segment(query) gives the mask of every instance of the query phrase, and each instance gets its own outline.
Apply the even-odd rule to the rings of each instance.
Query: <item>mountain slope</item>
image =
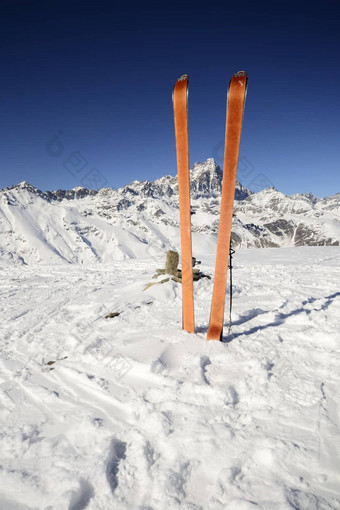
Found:
[[[106,188],[96,191],[78,187],[68,191],[62,190],[42,192],[26,182],[0,191],[0,260],[22,264],[51,263],[69,263],[92,264],[97,262],[110,263],[128,258],[147,258],[160,255],[169,249],[179,249],[179,222],[177,177],[165,176],[155,181],[134,182],[117,190]],[[340,245],[340,193],[322,200],[310,194],[286,196],[272,187],[255,194],[238,183],[235,195],[235,214],[232,237],[234,248],[321,245]],[[196,163],[191,171],[193,250],[201,253],[214,252],[219,218],[222,171],[212,158],[202,163]]]

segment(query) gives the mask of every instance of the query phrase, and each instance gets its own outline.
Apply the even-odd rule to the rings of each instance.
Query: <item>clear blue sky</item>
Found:
[[[339,118],[340,104],[340,0],[308,1],[211,1],[131,2],[2,0],[0,5],[1,97],[0,135],[1,151],[1,188],[26,180],[42,190],[72,187],[92,182],[94,188],[102,185],[118,187],[135,180],[152,180],[166,174],[176,174],[176,163],[171,95],[175,79],[185,72],[190,78],[189,104],[190,163],[213,157],[221,164],[223,160],[222,142],[224,137],[226,92],[232,73],[243,69],[248,72],[249,80],[240,154],[241,158],[240,177],[246,184],[265,179],[287,194],[310,191],[321,197],[340,192]]]

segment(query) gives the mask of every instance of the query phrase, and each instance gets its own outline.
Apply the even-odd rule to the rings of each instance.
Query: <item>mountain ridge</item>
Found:
[[[78,186],[70,190],[41,191],[25,181],[0,191],[0,261],[30,264],[41,263],[108,263],[126,258],[155,257],[170,249],[180,250],[179,235],[178,187],[176,177],[167,175],[153,181],[135,181],[118,189],[104,188],[97,191]],[[309,193],[286,196],[272,187],[255,193],[238,182],[236,186],[232,240],[234,248],[262,247],[340,245],[340,193],[320,199]],[[204,163],[195,163],[191,170],[191,193],[193,244],[194,251],[214,251],[219,220],[222,171],[213,159],[209,158]]]

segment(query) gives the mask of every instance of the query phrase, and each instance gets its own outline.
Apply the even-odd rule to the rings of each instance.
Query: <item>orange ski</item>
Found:
[[[207,340],[222,340],[223,332],[225,301],[229,252],[236,180],[239,150],[244,108],[247,86],[247,74],[243,71],[234,74],[231,80],[228,92],[224,163],[223,173],[220,216],[217,245],[217,250],[213,293],[210,318],[210,322],[207,335]]]
[[[190,196],[189,148],[188,145],[188,121],[187,108],[188,86],[188,76],[184,75],[177,80],[174,87],[173,94],[173,100],[175,132],[177,156],[178,184],[180,215],[181,250],[182,268],[182,328],[191,333],[195,331],[194,320],[193,276],[192,263],[191,221]]]

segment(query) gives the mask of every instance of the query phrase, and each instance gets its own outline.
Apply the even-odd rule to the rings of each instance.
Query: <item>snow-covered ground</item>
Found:
[[[213,282],[205,278],[195,284],[195,306],[197,334],[191,335],[181,330],[181,286],[173,281],[143,290],[157,267],[164,267],[164,259],[135,259],[88,267],[69,265],[31,266],[5,265],[0,268],[1,302],[0,381],[1,385],[0,510],[83,510],[113,509],[118,510],[213,509],[242,510],[328,510],[340,508],[340,247],[307,247],[238,251],[235,256],[233,328],[227,343],[205,341]],[[213,274],[214,254],[197,255],[204,273]],[[119,312],[119,316],[106,319],[105,314]]]

